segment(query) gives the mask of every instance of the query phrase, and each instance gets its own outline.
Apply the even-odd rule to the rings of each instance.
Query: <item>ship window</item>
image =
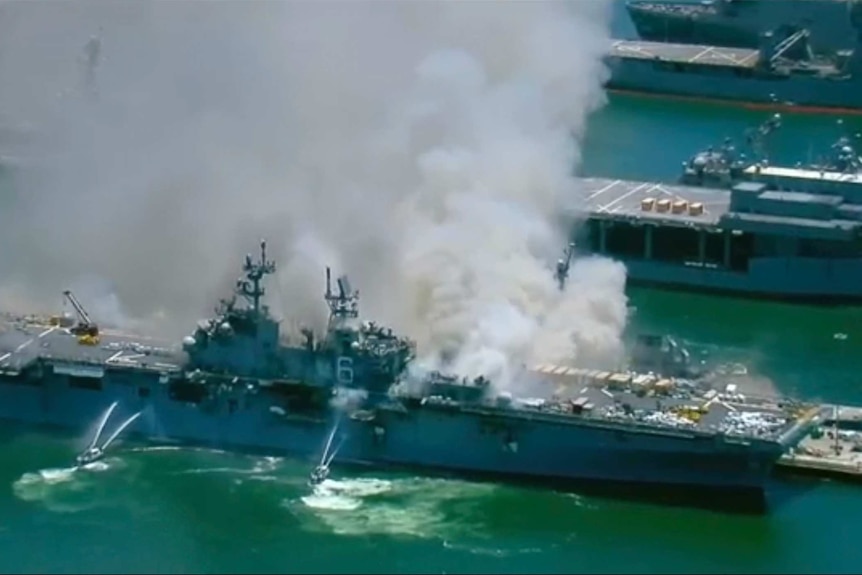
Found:
[[[138,390],[138,394],[139,398],[146,398],[150,396],[150,388],[146,387],[140,387]]]
[[[268,389],[268,391],[279,398],[283,402],[287,404],[292,411],[316,411],[326,404],[328,398],[324,389],[314,386],[297,383],[292,384],[286,383],[277,383]]]
[[[753,243],[753,235],[744,233],[740,235],[733,234],[731,238],[730,268],[735,271],[748,271],[749,260],[752,254]]]
[[[705,236],[705,244],[704,261],[708,263],[720,264],[724,264],[724,235],[719,233],[709,233],[707,232]]]
[[[81,389],[94,390],[102,390],[102,378],[78,376],[68,376],[68,382],[70,387]]]
[[[188,403],[199,403],[207,396],[207,389],[205,385],[183,381],[174,381],[169,384],[169,397],[176,401]]]
[[[640,258],[645,256],[645,238],[646,228],[643,226],[634,226],[625,222],[609,222],[606,231],[606,245],[607,253],[613,255],[627,257],[635,257]]]
[[[587,245],[589,250],[597,252],[601,249],[601,220],[589,220],[586,226],[576,228],[574,232],[574,242],[578,245]]]
[[[656,227],[653,231],[653,257],[657,260],[676,262],[699,261],[699,231],[691,228],[673,227]]]

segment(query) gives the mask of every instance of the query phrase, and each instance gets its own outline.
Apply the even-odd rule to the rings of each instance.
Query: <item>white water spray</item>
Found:
[[[33,120],[46,136],[42,170],[26,180],[0,216],[0,242],[20,247],[0,252],[0,295],[46,303],[82,272],[112,280],[129,316],[150,319],[179,336],[229,287],[238,259],[259,236],[267,236],[282,267],[272,303],[282,313],[310,322],[322,320],[321,277],[326,264],[349,273],[363,293],[363,313],[418,339],[431,366],[448,354],[452,366],[468,375],[485,373],[507,384],[517,364],[535,361],[606,362],[618,352],[626,315],[623,268],[603,260],[574,261],[566,293],[557,291],[551,267],[568,238],[553,222],[561,206],[580,193],[572,174],[587,113],[602,103],[600,58],[607,47],[608,2],[510,2],[360,3],[15,3],[4,5],[8,34],[0,34],[0,75],[3,110]],[[101,25],[103,61],[95,74],[99,99],[57,94],[78,83],[74,55]]]
[[[309,481],[311,485],[316,487],[322,483],[328,478],[331,464],[344,442],[343,436],[335,448],[331,450],[333,441],[340,424],[340,420],[337,420],[328,438],[321,456],[319,463],[312,472]]]
[[[85,451],[89,451],[96,447],[105,427],[113,412],[120,402],[114,401],[104,413],[101,418],[92,438]]]
[[[320,465],[327,466],[326,463],[331,446],[339,425],[339,422],[336,422],[328,438],[323,452],[320,461]]]
[[[106,411],[103,415],[95,432],[92,440],[88,446],[76,459],[76,463],[79,468],[96,462],[103,458],[106,451],[111,444],[118,438],[120,434],[132,424],[141,414],[141,412],[137,412],[122,422],[101,446],[98,445],[99,440],[110,417],[119,403],[115,401]]]

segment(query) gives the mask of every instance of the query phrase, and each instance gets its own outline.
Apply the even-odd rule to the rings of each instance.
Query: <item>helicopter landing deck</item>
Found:
[[[96,345],[81,344],[77,337],[62,327],[31,322],[19,317],[0,317],[0,371],[15,373],[38,359],[74,364],[82,366],[131,366],[159,371],[179,371],[185,360],[185,355],[181,350],[161,345],[155,340],[111,330],[103,330]]]
[[[583,178],[581,182],[581,205],[571,207],[572,212],[587,212],[591,218],[606,219],[636,219],[671,225],[702,227],[716,227],[722,216],[729,212],[731,194],[729,190],[694,187],[647,182],[608,179],[602,178]]]

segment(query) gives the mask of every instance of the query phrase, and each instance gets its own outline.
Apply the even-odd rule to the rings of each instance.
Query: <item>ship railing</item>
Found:
[[[179,371],[181,368],[175,365],[156,362],[150,363],[145,363],[125,364],[117,361],[109,362],[101,358],[78,358],[72,359],[62,356],[57,356],[49,354],[44,354],[29,361],[26,365],[30,365],[36,362],[40,362],[44,364],[57,365],[97,367],[106,369],[111,368],[132,368],[142,370],[159,372],[172,371]]]
[[[767,420],[759,424],[753,422],[749,424],[735,423],[725,420],[709,426],[704,426],[698,421],[693,421],[689,424],[679,419],[668,419],[667,423],[654,419],[645,419],[645,416],[635,417],[617,413],[594,412],[589,414],[583,414],[587,417],[611,421],[623,421],[629,424],[636,424],[641,426],[664,429],[673,429],[694,430],[702,433],[713,434],[744,440],[765,440],[770,441],[777,440],[785,431],[788,425],[798,420],[784,410],[775,408],[773,403],[768,410],[756,410],[750,413],[764,413],[777,416],[781,419],[770,425]],[[748,404],[737,403],[737,407],[759,407]],[[721,402],[727,407],[728,402]],[[735,409],[730,405],[730,410]]]
[[[475,405],[468,406],[452,404],[435,404],[436,407],[451,408],[458,407],[462,412],[496,416],[503,414],[531,421],[540,421],[558,423],[574,423],[580,421],[585,421],[594,424],[603,424],[612,429],[623,427],[627,429],[634,429],[639,432],[690,438],[715,434],[709,430],[699,429],[695,426],[687,427],[675,427],[631,419],[605,417],[595,414],[588,414],[574,415],[567,413],[531,408],[506,409],[489,405],[485,406]]]
[[[776,441],[781,432],[781,428],[766,429],[758,427],[722,430],[717,426],[705,427],[696,422],[674,425],[631,416],[607,414],[600,412],[584,412],[576,414],[543,408],[522,407],[514,410],[502,409],[493,405],[461,407],[462,410],[490,414],[513,414],[529,420],[534,419],[564,423],[569,422],[586,421],[594,424],[607,425],[613,428],[622,426],[639,432],[690,438],[701,437],[725,437],[735,442]],[[448,404],[444,407],[455,408],[455,404]]]
[[[601,411],[587,411],[576,414],[544,405],[540,407],[522,406],[515,408],[502,407],[490,402],[476,403],[466,403],[451,399],[427,397],[421,403],[430,407],[493,415],[509,415],[530,420],[535,419],[562,423],[586,421],[614,426],[622,425],[639,431],[666,434],[692,436],[721,436],[740,441],[779,441],[781,436],[787,433],[787,424],[795,419],[791,417],[781,417],[787,422],[777,426],[722,426],[718,424],[707,427],[696,421],[686,422],[679,420],[664,422],[623,414],[606,413]],[[774,410],[783,416],[787,415],[785,410]]]
[[[778,412],[788,415],[790,418],[797,419],[792,410],[800,411],[806,414],[811,407],[811,404],[786,398],[758,395],[740,394],[742,400],[730,399],[720,399],[723,403],[732,407],[754,408]],[[715,396],[720,398],[725,394],[720,392]]]

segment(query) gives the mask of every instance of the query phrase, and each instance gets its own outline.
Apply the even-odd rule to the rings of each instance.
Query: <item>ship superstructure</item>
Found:
[[[746,134],[746,145],[751,151],[751,158],[738,151],[731,138],[726,138],[720,146],[716,147],[711,146],[696,153],[683,164],[680,179],[681,184],[709,187],[729,187],[746,177],[746,168],[757,163],[767,162],[766,139],[781,126],[781,114],[776,114]]]
[[[139,414],[129,425],[129,432],[154,441],[171,440],[226,448],[318,457],[325,445],[327,453],[337,429],[337,463],[404,466],[567,482],[614,482],[763,495],[764,483],[774,462],[804,435],[820,414],[817,408],[768,400],[758,400],[677,380],[652,378],[629,373],[587,372],[568,367],[537,366],[523,371],[519,377],[548,391],[543,398],[533,399],[499,389],[485,377],[467,378],[436,372],[422,374],[411,367],[416,351],[414,343],[382,326],[359,319],[358,294],[342,276],[333,291],[328,272],[325,298],[331,312],[328,330],[319,338],[306,329],[300,342],[282,341],[279,325],[263,303],[263,278],[275,270],[262,243],[260,260],[247,257],[233,297],[221,302],[213,319],[201,323],[180,349],[101,328],[98,345],[83,343],[68,328],[31,318],[7,317],[0,338],[0,418],[83,430],[116,401],[118,411]]]
[[[636,182],[595,178],[584,179],[585,203],[574,208],[582,219],[586,213],[588,224],[580,230],[577,246],[625,262],[630,282],[777,299],[803,299],[818,303],[862,300],[862,174],[859,155],[851,139],[843,135],[832,145],[829,155],[814,163],[792,167],[770,165],[766,159],[747,161],[729,144],[697,154],[683,165],[682,185]],[[764,137],[781,119],[772,118],[756,131],[755,140]]]
[[[758,107],[789,110],[858,113],[862,107],[862,56],[858,32],[862,26],[862,4],[854,4],[847,16],[857,33],[854,45],[830,55],[814,55],[810,48],[811,33],[804,28],[786,26],[763,34],[759,49],[732,48],[719,46],[623,40],[615,41],[606,59],[612,73],[605,87],[612,91],[718,102],[741,103]]]
[[[737,48],[758,48],[761,34],[783,25],[794,25],[809,29],[814,35],[813,47],[819,54],[853,47],[856,33],[848,21],[847,13],[852,0],[711,0],[693,1],[629,0],[626,4],[626,9],[638,35],[642,40],[691,44],[709,44]]]

